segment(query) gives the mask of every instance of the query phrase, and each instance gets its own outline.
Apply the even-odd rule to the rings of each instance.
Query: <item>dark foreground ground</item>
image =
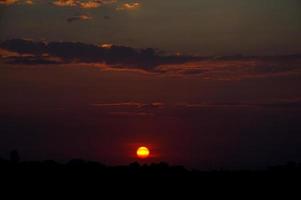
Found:
[[[64,164],[53,161],[31,161],[21,162],[16,159],[8,160],[0,159],[0,167],[1,189],[4,191],[10,190],[31,192],[44,191],[48,194],[52,194],[58,191],[68,192],[72,195],[82,192],[88,194],[95,193],[100,196],[105,195],[115,196],[129,194],[131,195],[141,193],[145,196],[163,194],[174,195],[176,196],[181,194],[185,196],[190,195],[197,197],[207,194],[214,195],[222,195],[228,193],[238,194],[242,192],[246,196],[257,194],[264,192],[271,196],[282,192],[286,195],[286,199],[290,199],[288,195],[295,195],[294,200],[301,192],[301,164],[295,163],[291,163],[281,166],[271,167],[265,170],[255,171],[198,171],[188,170],[181,166],[170,166],[165,163],[160,163],[144,165],[137,163],[133,163],[127,166],[106,166],[96,162],[80,160],[72,160]],[[187,197],[182,199],[192,199]],[[19,192],[11,192],[14,194]],[[288,189],[289,192],[284,192]]]
[[[67,194],[68,199],[77,198],[83,194],[85,199],[90,199],[90,194],[98,199],[142,199],[151,196],[161,200],[165,194],[168,199],[202,199],[204,196],[229,198],[228,194],[237,196],[241,200],[249,197],[262,199],[264,193],[269,200],[273,196],[280,198],[280,193],[284,199],[300,199],[301,195],[301,163],[296,163],[292,162],[285,165],[270,167],[265,170],[244,170],[228,171],[224,170],[210,171],[189,170],[182,166],[171,166],[163,162],[142,165],[136,162],[126,166],[107,166],[97,162],[74,159],[64,163],[57,162],[52,160],[42,161],[20,161],[20,157],[17,151],[12,151],[8,160],[0,158],[0,197],[10,197],[4,199],[14,199],[15,195],[28,198],[27,194],[33,195],[37,195],[39,199],[44,199],[54,195],[54,199],[61,199],[63,194]]]

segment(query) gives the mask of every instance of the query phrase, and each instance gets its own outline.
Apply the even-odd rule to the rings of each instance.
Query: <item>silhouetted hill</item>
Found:
[[[214,178],[221,179],[231,177],[231,178],[250,177],[270,177],[297,176],[301,176],[301,164],[299,163],[292,162],[282,165],[269,167],[265,170],[215,170],[211,171],[189,170],[182,166],[172,166],[165,162],[145,164],[141,164],[137,162],[132,163],[128,165],[113,166],[109,166],[93,161],[88,161],[80,159],[74,159],[65,163],[57,162],[52,160],[38,161],[19,161],[18,155],[14,152],[11,156],[11,160],[0,159],[0,167],[1,173],[5,172],[6,175],[11,175],[12,177],[17,174],[20,175],[28,175],[49,174],[72,175],[76,174],[78,176],[86,176],[92,175],[96,177],[122,177],[139,178],[143,177],[156,178],[201,178],[199,179]]]

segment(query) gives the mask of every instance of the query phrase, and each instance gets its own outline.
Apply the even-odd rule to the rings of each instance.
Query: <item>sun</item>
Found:
[[[140,157],[140,159],[144,159],[148,157],[149,157],[150,153],[150,151],[147,147],[143,146],[141,147],[139,147],[136,152],[136,153],[139,159]]]

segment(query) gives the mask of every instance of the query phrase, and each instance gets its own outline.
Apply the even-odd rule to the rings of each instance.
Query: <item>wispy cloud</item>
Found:
[[[116,10],[136,10],[140,8],[141,7],[141,3],[135,2],[133,3],[125,3],[117,7]]]
[[[20,0],[0,0],[0,4],[11,5],[16,3]]]
[[[23,4],[32,5],[33,3],[33,1],[31,0],[0,0],[0,4],[5,5],[10,5],[19,4]]]
[[[15,57],[20,56],[20,54],[16,52],[11,51],[4,49],[0,48],[0,58],[4,58]]]
[[[92,20],[93,18],[91,16],[84,14],[80,15],[75,15],[66,19],[68,20],[66,21],[70,22],[79,21],[83,21]]]
[[[124,107],[140,109],[143,108],[161,108],[165,106],[165,104],[161,102],[144,103],[138,102],[121,102],[117,103],[105,103],[91,104],[91,106],[102,107],[120,107],[118,108]]]
[[[296,108],[300,109],[301,107],[301,98],[291,98],[289,99],[277,99],[265,101],[251,102],[210,102],[190,103],[180,103],[176,104],[176,108],[177,107],[192,109],[214,108],[276,108],[274,109],[281,108],[279,109],[285,108],[283,109],[292,108]]]
[[[91,104],[91,106],[102,107],[127,107],[140,108],[144,106],[145,104],[137,102],[121,102],[117,103],[105,103]]]
[[[206,79],[231,80],[238,80],[252,78],[260,78],[276,76],[280,76],[292,74],[301,74],[301,55],[294,55],[288,56],[271,56],[246,57],[234,58],[236,57],[220,58],[209,58],[203,59],[196,61],[191,61],[180,64],[164,64],[157,67],[156,70],[162,73],[173,75],[189,75],[200,76]]]
[[[113,116],[126,117],[151,117],[155,115],[153,113],[145,112],[109,112],[108,114]]]
[[[57,0],[53,2],[53,5],[63,7],[70,7],[77,6],[77,0]]]
[[[166,104],[161,102],[154,102],[150,103],[140,102],[128,101],[130,102],[105,103],[101,103],[91,104],[89,105],[95,108],[100,109],[104,112],[108,114],[113,116],[126,117],[149,117],[154,116],[158,114],[162,111],[164,110]]]
[[[103,5],[116,3],[118,1],[114,0],[85,0],[87,1],[81,0],[56,0],[52,2],[53,5],[61,7],[79,7],[83,9],[90,9],[97,8]]]

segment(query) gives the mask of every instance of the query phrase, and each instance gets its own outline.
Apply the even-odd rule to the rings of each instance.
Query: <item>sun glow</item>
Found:
[[[149,158],[150,153],[149,149],[146,147],[143,146],[138,148],[136,153],[138,157],[138,158],[143,159],[147,158],[148,156]]]

